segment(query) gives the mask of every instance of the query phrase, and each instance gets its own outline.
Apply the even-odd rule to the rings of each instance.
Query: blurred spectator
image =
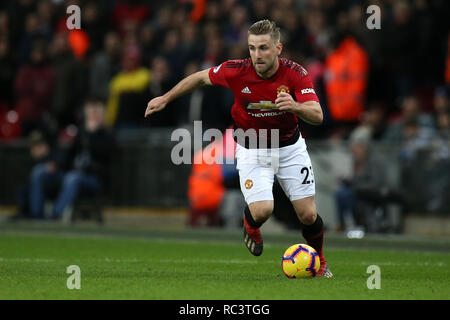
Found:
[[[380,156],[371,152],[368,132],[361,131],[357,134],[352,135],[351,140],[351,149],[353,160],[353,175],[342,179],[341,185],[335,194],[337,212],[339,224],[337,230],[342,231],[352,227],[362,227],[368,232],[383,232],[397,226],[389,226],[387,220],[388,220],[387,205],[390,203],[403,203],[403,196],[394,188],[389,184],[387,176],[387,171]]]
[[[189,13],[190,11],[189,6],[177,4],[172,7],[171,14],[171,27],[181,32],[186,24],[189,23]]]
[[[54,13],[55,9],[54,4],[51,0],[41,0],[37,2],[37,7],[36,12],[38,16],[40,25],[40,29],[42,33],[47,39],[51,39],[53,35],[55,24]]]
[[[42,121],[45,113],[48,112],[52,104],[52,100],[55,87],[55,72],[49,63],[45,45],[40,42],[36,43],[31,53],[31,63],[19,68],[14,84],[16,96],[16,104],[15,108],[22,122],[22,132],[23,136],[27,136],[32,131],[38,128]]]
[[[74,56],[69,47],[68,40],[68,34],[64,32],[56,34],[51,45],[51,55],[53,68],[55,75],[55,88],[53,96],[52,115],[57,121],[60,129],[76,122],[76,116],[77,112],[80,108],[84,98],[85,92],[85,73],[82,65]]]
[[[4,41],[9,45],[7,46],[11,45],[12,41],[11,36],[10,18],[7,11],[5,10],[1,10],[0,8],[0,37],[1,41]]]
[[[425,170],[429,174],[428,179],[433,182],[429,186],[429,196],[426,208],[427,212],[438,213],[447,213],[450,207],[450,109],[439,113],[437,117],[437,133],[432,139],[430,144],[428,160],[425,164]]]
[[[434,130],[433,118],[428,114],[422,112],[417,98],[413,96],[408,96],[403,98],[401,105],[401,113],[398,119],[389,125],[383,138],[384,141],[390,143],[400,143],[412,137],[416,132],[414,123],[417,123],[418,129],[425,132],[422,135],[430,136]]]
[[[448,91],[445,87],[437,87],[434,93],[433,101],[433,105],[435,114],[439,114],[443,112],[447,112],[450,111],[450,104],[449,100]]]
[[[206,35],[206,44],[205,53],[203,59],[202,68],[209,68],[221,63],[221,62],[227,60],[224,52],[225,48],[223,42],[218,33],[211,33]],[[209,25],[207,29],[211,32],[214,28],[209,28]]]
[[[35,12],[36,8],[36,2],[33,0],[19,0],[17,1],[11,1],[5,6],[8,10],[8,14],[11,18],[13,12],[14,15],[14,19],[11,19],[11,40],[14,44],[18,44],[22,36],[25,32],[26,26],[26,18],[30,13]]]
[[[426,207],[430,197],[430,184],[423,182],[428,181],[433,181],[429,175],[430,171],[431,150],[430,145],[432,141],[434,132],[425,127],[420,125],[418,118],[411,118],[403,122],[402,129],[402,136],[399,156],[401,167],[401,184],[405,192],[406,198],[406,206],[405,211],[408,213],[426,211]],[[438,175],[442,177],[446,170]]]
[[[204,148],[198,151],[194,154],[192,170],[188,183],[188,194],[190,207],[189,220],[189,225],[195,227],[202,225],[202,219],[206,217],[206,224],[209,226],[219,226],[222,224],[228,228],[234,228],[242,226],[242,213],[245,206],[245,201],[239,193],[239,178],[234,159],[235,143],[232,134],[232,130],[228,130],[223,133],[223,138],[214,141]]]
[[[113,77],[110,83],[110,88],[108,100],[106,120],[108,125],[115,128],[120,129],[134,128],[138,127],[143,118],[142,113],[142,107],[145,106],[148,99],[148,86],[151,78],[149,70],[145,67],[141,66],[141,57],[139,49],[133,45],[124,49],[122,56],[122,70],[117,75]]]
[[[48,161],[50,157],[51,146],[51,142],[49,138],[43,132],[36,130],[31,133],[28,139],[29,139],[30,151],[30,155],[33,161],[36,164]]]
[[[119,0],[115,6],[112,13],[112,20],[114,25],[119,33],[123,36],[136,31],[141,25],[144,21],[150,17],[151,13],[148,5],[145,4],[144,1],[138,0]]]
[[[246,8],[242,6],[236,6],[231,9],[230,15],[230,19],[228,24],[225,28],[224,35],[225,42],[231,46],[238,45],[247,45],[247,39],[248,35],[247,32],[250,25],[249,24],[247,18],[248,13]]]
[[[430,77],[435,70],[434,69],[435,59],[430,56],[429,51],[431,50],[435,51],[440,50],[435,46],[433,37],[429,37],[429,35],[434,33],[434,20],[429,1],[423,0],[414,0],[411,10],[413,11],[413,20],[415,20],[416,28],[417,32],[415,45],[416,49],[416,61],[420,61],[422,68],[423,66],[422,76],[418,78],[415,84],[415,87],[420,84],[425,85],[431,80]],[[411,78],[415,78],[412,74]]]
[[[203,17],[205,13],[206,7],[206,0],[179,0],[179,2],[186,6],[186,10],[190,12],[189,17],[190,20],[195,23],[199,22]]]
[[[325,14],[320,10],[312,10],[304,14],[306,26],[306,43],[309,48],[304,48],[308,54],[322,59],[326,56],[326,50],[329,45],[331,35],[330,34],[329,30],[327,30],[327,23]],[[350,48],[347,44],[347,48],[340,49],[340,54],[351,53]]]
[[[155,15],[155,18],[151,20],[151,24],[158,32],[155,33],[155,42],[159,52],[160,50],[158,47],[162,45],[166,36],[166,34],[172,27],[172,13],[170,5],[166,5],[160,8],[159,8]]]
[[[204,48],[204,44],[200,41],[198,33],[198,28],[196,24],[190,23],[186,23],[181,32],[181,49],[182,55],[178,58],[183,62],[182,65],[185,66],[190,62],[198,60],[203,54]]]
[[[0,110],[2,105],[9,109],[13,106],[14,93],[13,88],[14,78],[16,71],[17,66],[11,52],[10,46],[6,39],[0,37]]]
[[[237,0],[222,0],[221,2],[220,0],[221,10],[225,16],[230,16],[231,14],[232,10],[235,6],[239,5],[239,1]],[[222,21],[226,23],[229,21]]]
[[[207,1],[205,12],[205,15],[203,19],[202,24],[204,28],[205,32],[206,31],[210,28],[205,27],[206,25],[223,23],[224,17],[224,12],[222,12],[220,2],[216,0]]]
[[[332,118],[335,122],[353,125],[357,124],[364,109],[364,105],[366,101],[367,75],[368,71],[368,58],[366,53],[362,47],[357,43],[353,37],[345,37],[340,42],[338,36],[336,40],[338,44],[335,50],[327,56],[325,64],[325,86],[327,103],[327,107],[330,112]]]
[[[307,67],[324,110],[324,124],[318,127],[302,125],[302,134],[311,138],[326,139],[337,133],[344,137],[367,135],[369,139],[389,141],[403,147],[400,158],[408,177],[416,167],[417,177],[410,178],[418,183],[425,179],[424,172],[440,181],[447,176],[438,172],[447,170],[445,159],[448,148],[448,139],[446,125],[449,106],[448,93],[450,86],[450,40],[448,16],[450,2],[418,0],[385,1],[287,0],[179,0],[175,1],[117,0],[113,1],[71,0],[8,0],[0,2],[0,140],[15,140],[20,133],[24,138],[36,128],[51,126],[50,130],[56,130],[80,119],[84,97],[91,94],[107,102],[107,122],[113,129],[184,125],[195,120],[203,120],[203,129],[214,128],[225,129],[231,121],[229,110],[233,97],[226,88],[206,87],[176,101],[162,113],[144,121],[141,110],[151,96],[163,93],[185,74],[217,65],[226,60],[248,57],[247,26],[257,20],[267,18],[275,20],[282,29],[283,56],[300,62]],[[424,184],[422,210],[438,210],[447,204],[437,199],[446,198],[444,181],[429,186]],[[365,26],[367,4],[377,4],[381,9],[381,30],[371,30]],[[73,4],[81,7],[81,30],[66,30],[67,7]],[[422,113],[433,104],[433,114]],[[133,54],[128,48],[139,48]],[[401,101],[399,105],[393,105],[391,101]]]
[[[39,165],[45,163],[50,160],[51,156],[51,144],[48,137],[41,131],[35,130],[30,135],[28,138],[30,156],[32,161],[33,167]],[[30,207],[29,203],[30,195],[29,191],[30,189],[28,184],[19,187],[16,194],[16,199],[18,206],[18,210],[15,216],[11,217],[14,219],[31,218],[30,211]]]
[[[151,63],[152,80],[150,84],[150,92],[152,96],[158,96],[163,94],[170,88],[173,83],[173,79],[171,77],[171,72],[168,62],[164,57],[158,56],[153,59]]]
[[[379,104],[374,103],[368,106],[361,116],[361,120],[357,127],[351,132],[350,137],[350,141],[352,138],[352,136],[358,136],[363,135],[367,137],[371,141],[377,141],[381,140],[384,135],[386,129],[386,125],[384,116],[384,112],[382,108]]]
[[[425,152],[430,142],[434,132],[430,130],[426,127],[420,125],[418,117],[411,117],[413,118],[408,118],[402,123],[401,130],[401,137],[399,142],[402,142],[400,156],[403,161],[413,161],[417,156],[419,152]]]
[[[234,0],[219,1],[191,0],[179,0],[170,2],[137,0],[95,1],[9,0],[0,5],[0,40],[10,44],[10,50],[19,67],[26,62],[35,43],[53,42],[60,32],[69,32],[68,45],[80,67],[88,67],[82,73],[90,76],[90,90],[83,88],[80,98],[90,93],[107,100],[108,94],[105,85],[106,79],[116,73],[105,70],[121,68],[114,58],[107,64],[105,53],[110,57],[114,49],[102,48],[103,42],[110,42],[111,37],[107,30],[115,30],[121,39],[122,48],[139,47],[144,67],[157,56],[163,56],[168,61],[170,78],[181,79],[188,64],[202,63],[199,68],[213,66],[230,58],[237,59],[249,56],[246,42],[248,25],[258,19],[267,18],[275,20],[282,29],[283,56],[301,62],[308,67],[315,82],[316,91],[326,110],[325,118],[333,120],[346,129],[358,124],[365,106],[376,101],[388,106],[391,100],[412,94],[413,90],[423,94],[430,91],[430,86],[441,84],[449,74],[445,69],[445,56],[448,51],[444,44],[448,42],[449,36],[445,15],[449,6],[445,1],[429,2],[422,0],[389,2],[377,0],[369,2],[381,8],[381,30],[369,30],[365,25],[366,16],[364,3],[352,1]],[[70,4],[82,7],[81,30],[67,30],[66,23],[67,15],[65,10]],[[63,99],[61,95],[63,85],[58,85],[54,107],[60,110],[67,108],[73,110],[75,106],[61,107],[63,100],[80,105],[71,98]],[[329,131],[321,128],[320,133],[308,129],[306,134],[313,138],[326,137]],[[66,79],[70,78],[70,71],[62,71],[57,74]],[[61,66],[61,59],[52,57],[50,62]],[[99,80],[98,90],[92,87],[93,80]],[[386,108],[386,118],[396,110]],[[420,76],[415,72],[418,62],[421,66]],[[108,122],[112,120],[114,112],[108,112]],[[323,127],[329,127],[331,122],[326,120]]]
[[[446,110],[446,111],[441,112],[438,114],[437,123],[437,134],[443,141],[444,142],[450,143],[450,110]]]
[[[86,32],[89,38],[90,48],[91,52],[96,52],[102,49],[102,45],[104,41],[105,35],[107,30],[107,26],[100,11],[101,9],[99,3],[95,1],[90,1],[85,5],[83,6],[81,20],[82,29]]]
[[[154,58],[157,53],[155,49],[157,46],[157,38],[156,31],[152,24],[148,23],[140,29],[139,38],[139,43],[143,61],[150,61]]]
[[[171,107],[177,112],[171,115],[171,125],[191,124],[195,121],[202,120],[202,126],[203,130],[214,128],[223,131],[232,123],[230,111],[234,98],[231,92],[226,88],[215,86],[207,86],[199,90],[193,92],[178,99],[171,104],[177,104]],[[185,77],[200,70],[199,63],[191,63],[186,66],[185,73]],[[168,112],[166,107],[161,113]],[[155,117],[159,116],[156,113]]]
[[[189,213],[189,225],[193,227],[200,226],[203,216],[207,219],[207,226],[219,226],[220,222],[219,207],[225,193],[225,188],[223,184],[223,174],[221,165],[213,160],[212,153],[214,149],[216,157],[219,152],[223,155],[221,147],[224,141],[220,140],[212,143],[203,149],[198,150],[194,155],[193,160],[192,171],[188,181],[188,193],[190,210]]]
[[[251,0],[250,9],[249,15],[250,21],[257,21],[262,20],[267,18],[270,6],[269,5],[269,1],[267,0]]]
[[[282,37],[282,41],[285,45],[284,50],[288,50],[296,54],[292,58],[292,60],[297,61],[304,61],[306,57],[311,51],[311,49],[307,43],[307,37],[306,30],[299,20],[299,15],[297,11],[291,10],[287,11],[282,22],[282,28],[283,32]],[[323,57],[320,55],[319,59]]]
[[[159,96],[164,94],[172,88],[176,84],[176,80],[174,77],[168,62],[163,56],[156,56],[151,63],[151,79],[149,87],[150,91],[150,96],[153,97]],[[146,121],[151,127],[166,127],[175,126],[187,120],[187,118],[183,116],[189,113],[189,102],[186,102],[190,96],[185,96],[170,103],[169,107],[164,109],[158,114],[156,114]],[[191,72],[190,66],[191,67],[197,68],[191,64],[186,65],[186,72]]]
[[[66,210],[70,208],[81,195],[95,195],[105,191],[114,144],[113,136],[105,129],[104,124],[105,113],[104,106],[100,101],[92,99],[87,101],[84,107],[84,122],[73,143],[66,151],[64,160],[54,161],[38,164],[33,168],[30,180],[30,208],[31,216],[35,218],[44,218],[44,203],[46,188],[50,185],[57,185],[59,191],[53,207],[51,219],[61,219]]]
[[[407,192],[408,196],[407,206],[407,212],[415,212],[419,211],[432,212],[442,212],[450,208],[450,201],[448,201],[450,193],[450,113],[448,106],[448,102],[445,91],[437,90],[434,97],[435,107],[435,120],[432,128],[430,124],[432,120],[431,116],[422,117],[418,116],[407,117],[402,126],[402,142],[400,154],[400,160],[402,172],[402,184]],[[424,183],[424,181],[432,181],[432,183]]]
[[[93,59],[90,71],[90,94],[104,101],[107,101],[109,94],[109,87],[111,80],[120,70],[119,65],[120,65],[121,43],[118,35],[114,32],[110,32],[106,34],[104,41],[104,49],[96,54]]]
[[[389,74],[388,66],[389,54],[388,56],[387,39],[390,36],[385,27],[389,24],[389,16],[385,1],[372,1],[369,3],[379,6],[381,14],[380,22],[381,29],[368,29],[366,25],[367,14],[365,13],[367,7],[362,3],[355,3],[349,7],[348,11],[343,11],[346,16],[346,29],[351,32],[366,51],[369,59],[369,64],[367,90],[367,101],[370,103],[376,101],[385,102],[395,99],[395,95],[392,97],[393,87],[389,82],[386,75]],[[385,55],[379,53],[387,53]]]
[[[172,74],[176,77],[180,77],[183,71],[185,66],[181,63],[180,58],[183,54],[180,42],[180,35],[178,29],[172,29],[167,31],[166,36],[162,45],[160,49],[161,54],[167,61],[170,66]]]
[[[412,94],[415,85],[414,76],[414,72],[418,59],[418,45],[418,35],[417,22],[414,18],[411,6],[409,2],[404,0],[394,1],[392,10],[393,16],[392,24],[387,26],[387,52],[389,52],[389,57],[388,61],[391,70],[394,74],[393,82],[397,96],[404,97]]]
[[[25,29],[21,36],[19,45],[18,50],[19,48],[19,60],[22,65],[30,61],[29,59],[31,56],[31,52],[36,42],[42,42],[46,40],[44,35],[41,29],[40,20],[39,16],[33,12],[26,15],[25,25]]]

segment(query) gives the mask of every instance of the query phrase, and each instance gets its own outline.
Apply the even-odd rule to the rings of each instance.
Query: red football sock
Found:
[[[246,229],[248,234],[253,240],[256,244],[260,244],[262,243],[262,239],[259,228],[257,229],[249,225],[249,224],[246,217],[244,217],[244,225]]]
[[[307,242],[307,244],[314,248],[318,253],[320,258],[323,259],[323,247],[324,231],[323,222],[320,216],[318,214],[314,223],[310,225],[304,225],[302,232],[303,236]]]
[[[253,218],[247,205],[244,210],[244,215],[249,226],[255,229],[259,229],[261,227],[262,223],[260,222],[256,222]]]

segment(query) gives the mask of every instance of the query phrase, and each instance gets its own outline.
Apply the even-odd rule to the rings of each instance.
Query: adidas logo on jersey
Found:
[[[249,88],[247,87],[246,87],[240,92],[244,93],[251,94],[251,92]]]

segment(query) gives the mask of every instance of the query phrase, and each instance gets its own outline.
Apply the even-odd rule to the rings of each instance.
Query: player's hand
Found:
[[[163,97],[165,96],[161,96],[153,99],[148,103],[144,116],[147,117],[153,113],[160,111],[165,108],[167,104],[167,100]]]
[[[275,101],[275,105],[276,104],[278,109],[282,111],[285,111],[294,112],[296,108],[297,103],[296,103],[291,95],[285,92],[280,92],[282,93],[279,93]]]

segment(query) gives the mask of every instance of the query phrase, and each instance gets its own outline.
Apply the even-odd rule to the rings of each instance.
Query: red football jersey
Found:
[[[237,128],[248,129],[280,129],[279,133],[280,143],[287,140],[298,130],[298,121],[297,116],[293,113],[276,109],[275,103],[278,93],[283,91],[291,94],[295,101],[299,102],[314,101],[319,101],[315,93],[310,77],[305,69],[299,64],[284,58],[279,58],[279,68],[275,74],[269,79],[264,79],[257,75],[250,58],[242,60],[229,60],[216,67],[210,69],[209,74],[210,79],[213,85],[219,85],[229,88],[233,91],[235,102],[231,111],[233,119]]]

